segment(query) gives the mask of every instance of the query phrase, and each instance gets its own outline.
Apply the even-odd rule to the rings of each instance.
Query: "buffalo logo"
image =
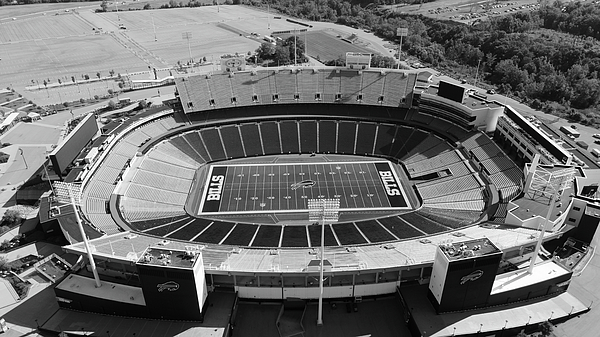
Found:
[[[157,286],[158,292],[162,292],[165,290],[171,291],[175,291],[179,289],[179,284],[173,281],[169,281],[162,284],[158,284]]]
[[[291,189],[294,190],[301,188],[309,188],[313,187],[316,183],[315,181],[311,180],[303,180],[303,181],[296,183],[295,183],[291,185]]]
[[[461,278],[461,280],[460,284],[462,285],[469,281],[474,281],[480,278],[484,273],[482,270],[476,270],[465,276]]]

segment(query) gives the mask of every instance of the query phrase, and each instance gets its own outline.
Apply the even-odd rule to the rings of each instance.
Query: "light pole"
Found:
[[[321,226],[321,241],[320,262],[319,297],[318,310],[317,325],[322,327],[323,323],[322,317],[323,295],[324,249],[324,244],[325,224],[330,223],[337,222],[339,215],[340,199],[308,199],[309,221],[318,221]]]
[[[478,72],[480,65],[481,59],[479,59],[478,62],[477,71],[476,69],[476,74],[474,82],[474,86],[476,87],[477,80],[478,76]]]
[[[28,169],[28,165],[24,156],[24,154],[22,148],[19,148],[20,153],[25,164],[26,169]]]
[[[92,271],[94,276],[96,287],[97,288],[101,287],[101,283],[89,244],[87,237],[83,228],[77,208],[78,205],[81,205],[81,185],[71,183],[59,182],[54,182],[54,195],[57,200],[64,203],[70,203],[73,207],[77,222],[84,244]]]

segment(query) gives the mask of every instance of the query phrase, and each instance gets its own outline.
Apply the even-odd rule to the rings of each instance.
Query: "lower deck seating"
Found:
[[[431,183],[425,183],[416,185],[419,193],[424,200],[440,196],[448,195],[479,188],[480,186],[478,182],[473,175],[467,175],[461,177],[446,179],[439,182],[435,181]]]

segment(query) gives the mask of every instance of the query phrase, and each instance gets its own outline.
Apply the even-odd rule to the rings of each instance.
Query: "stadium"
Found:
[[[411,300],[400,289],[430,284],[441,247],[471,240],[494,248],[493,272],[532,259],[538,241],[555,240],[574,227],[576,240],[589,243],[598,223],[598,211],[589,203],[596,198],[588,187],[590,176],[583,168],[572,169],[573,154],[563,149],[510,107],[446,82],[431,86],[418,71],[345,67],[281,67],[194,75],[176,78],[176,98],[134,119],[122,121],[95,143],[99,149],[96,159],[76,174],[81,183],[80,213],[84,227],[81,232],[73,218],[73,206],[52,197],[45,199],[48,222],[54,218],[70,244],[65,251],[85,256],[87,239],[96,264],[81,262],[82,270],[61,282],[55,290],[60,307],[108,314],[201,321],[206,309],[206,298],[217,291],[231,291],[239,299],[284,300],[289,299],[316,300],[319,296],[319,271],[325,272],[322,297],[358,301],[364,297],[394,294],[404,303]],[[319,222],[309,217],[309,200],[339,199],[339,211],[334,222]],[[562,273],[538,294],[539,280],[525,285],[529,298],[565,295],[567,268],[557,267]],[[522,295],[488,293],[484,296],[488,302],[446,308],[439,298],[438,313],[523,300]],[[557,174],[575,182],[555,196],[542,191]],[[580,303],[564,310],[553,309],[554,319],[564,319],[588,310]],[[94,284],[94,274],[123,292],[119,296],[103,294]],[[438,335],[466,335],[476,332],[470,327],[458,332],[456,326],[441,326]],[[419,317],[409,313],[406,319],[415,336],[419,333]],[[61,145],[52,156],[55,171],[62,172]],[[485,327],[490,334],[507,328],[505,322]],[[527,325],[548,320],[542,313],[527,321]],[[513,321],[508,329],[518,329],[526,323]],[[320,264],[321,240],[326,247]],[[72,137],[83,148],[87,142]]]

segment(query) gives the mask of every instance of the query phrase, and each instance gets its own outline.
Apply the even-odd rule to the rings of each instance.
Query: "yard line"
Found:
[[[301,191],[301,197],[300,195],[301,203],[301,208],[303,209],[307,209],[307,201],[308,197],[307,192],[311,192],[306,189],[302,188]],[[297,178],[298,182],[302,181],[307,179],[306,175],[305,168],[303,165],[299,165],[299,168],[300,172],[298,172]]]
[[[231,203],[233,200],[234,183],[233,181],[235,178],[235,168],[227,168],[227,172],[223,186],[223,193],[222,191],[220,210],[228,211],[231,210]],[[204,187],[208,189],[208,186]],[[226,206],[225,204],[224,200],[226,202]]]
[[[340,195],[340,208],[350,208],[348,204],[347,196],[345,192],[343,180],[344,172],[339,164],[336,164],[335,168],[337,173],[333,180],[335,189],[335,195]],[[339,187],[338,185],[335,181],[336,175],[339,180]]]
[[[367,199],[372,207],[376,207],[381,205],[381,201],[376,206],[373,198],[377,195],[378,195],[375,190],[377,185],[375,180],[373,178],[373,172],[375,169],[375,167],[373,163],[367,163],[364,165],[365,169],[369,176],[365,175],[364,176],[365,178],[370,178],[370,184],[367,184],[366,188],[367,196],[366,194]],[[362,168],[363,164],[359,164]],[[373,190],[375,191],[371,191],[371,188],[375,189]],[[369,195],[373,195],[371,196],[369,198]]]
[[[356,196],[354,199],[356,202],[356,207],[360,208],[364,208],[365,206],[365,201],[364,201],[362,196],[363,192],[363,189],[360,183],[361,183],[361,178],[365,178],[356,170],[360,170],[360,163],[356,163],[352,165],[354,176],[354,182],[356,186],[357,191],[355,192]],[[359,195],[360,197],[360,202],[355,200],[359,199],[358,198]]]
[[[251,167],[245,166],[242,167],[242,168],[244,172],[244,176],[242,178],[243,183],[244,181],[245,192],[245,196],[243,199],[244,203],[243,204],[243,211],[248,211],[249,207],[248,203],[250,196],[249,197],[250,187],[250,180],[252,176],[251,175]]]
[[[240,181],[238,184],[238,192],[237,196],[236,203],[235,211],[240,211],[239,208],[240,200],[242,192],[241,190],[242,186],[241,180],[243,179],[243,176],[240,176]],[[234,179],[235,182],[235,177],[236,177],[241,174],[243,174],[243,167],[244,166],[240,167],[239,174],[237,169],[236,171]]]
[[[353,165],[355,169],[354,171],[355,177],[355,181],[357,184],[358,193],[356,193],[360,196],[361,204],[362,202],[361,208],[366,208],[366,204],[363,196],[364,192],[364,187],[363,185],[367,186],[365,179],[365,174],[359,172],[364,172],[362,168],[362,167],[361,163],[355,163]],[[358,169],[358,171],[355,170]]]
[[[268,194],[266,188],[268,188],[270,192],[270,190],[271,186],[268,186],[265,181],[266,181],[266,177],[267,175],[265,166],[263,166],[262,169],[262,194],[260,198],[260,202],[265,204],[265,207],[261,207],[261,209],[266,210],[270,210],[270,207],[267,206],[266,198]]]
[[[258,173],[259,168],[255,166],[251,166],[250,170],[251,174],[251,178],[250,176],[249,179],[254,179],[254,190],[253,194],[251,198],[253,198],[252,203],[252,210],[258,210],[261,208],[257,208],[257,203],[258,197],[257,193],[258,185],[258,177],[260,176],[259,171]],[[253,172],[251,171],[256,170]]]
[[[274,167],[272,166],[269,167],[270,171],[270,174],[274,174],[271,176],[269,176],[270,182],[270,193],[268,197],[269,197],[270,195],[271,199],[269,199],[270,208],[271,210],[275,210],[276,209],[274,203],[276,193],[277,195],[275,188],[274,189],[275,179]]]
[[[344,175],[348,178],[349,187],[350,191],[350,195],[349,196],[353,202],[354,203],[353,207],[352,206],[350,203],[348,204],[349,208],[353,208],[358,208],[355,198],[352,197],[353,194],[354,196],[354,190],[352,184],[352,180],[351,182],[350,177],[354,172],[349,171],[348,164],[344,164],[344,170],[345,168]],[[350,165],[353,171],[354,167],[353,164],[350,164]],[[349,174],[346,174],[345,172],[349,172]]]
[[[375,183],[374,184],[374,189],[375,189],[374,193],[379,201],[379,203],[377,207],[381,207],[390,206],[389,201],[386,196],[382,201],[381,194],[381,185],[377,183]],[[378,175],[379,174],[376,167],[374,163],[371,163],[369,172],[371,176],[371,179],[375,182],[375,181],[380,182],[380,179]],[[374,177],[373,176],[374,174],[378,176]],[[384,195],[386,194],[385,192]]]
[[[293,209],[299,209],[298,204],[298,189],[292,191],[294,195],[293,197],[294,201],[295,208]],[[292,166],[293,176],[292,174],[293,179],[293,183],[297,183],[299,181],[297,177],[296,172],[297,165],[290,165]]]
[[[322,194],[321,189],[321,184],[319,181],[319,175],[316,173],[320,171],[319,170],[316,165],[308,165],[308,169],[310,170],[310,173],[307,179],[313,180],[317,182],[316,183],[317,188],[311,188],[310,191],[311,195],[311,199],[318,199],[320,194]]]
[[[322,172],[325,184],[326,190],[325,198],[332,198],[330,191],[331,193],[331,191],[329,187],[329,180],[330,176],[329,172],[331,171],[330,169],[330,165],[328,164],[322,164],[322,168],[323,172]]]
[[[282,192],[281,186],[282,182],[282,174],[281,170],[282,166],[278,166],[278,172],[276,176],[278,180],[277,189],[277,194],[278,194],[276,199],[278,203],[278,210],[282,210],[282,205],[281,201],[283,197]]]

